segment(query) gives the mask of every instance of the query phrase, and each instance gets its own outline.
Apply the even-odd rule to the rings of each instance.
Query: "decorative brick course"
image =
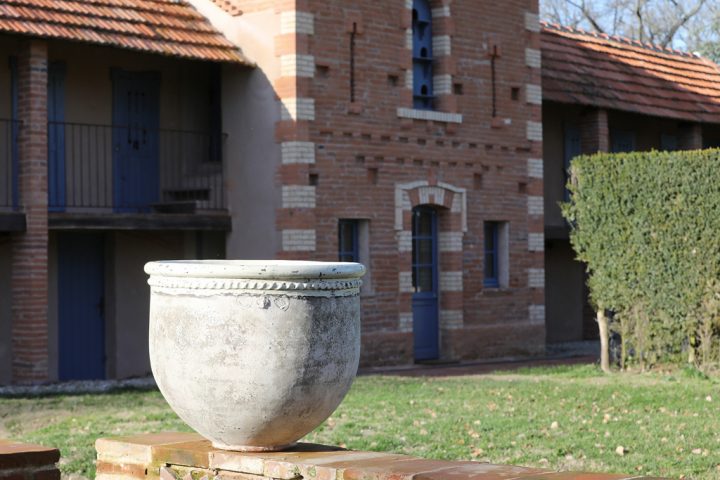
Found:
[[[399,272],[399,282],[398,280],[399,286],[399,292],[404,293],[414,293],[414,288],[412,282],[412,272]]]
[[[289,54],[280,56],[281,76],[286,77],[298,77],[313,78],[315,71],[315,60],[313,55],[303,55]]]
[[[531,324],[544,325],[545,323],[545,305],[530,305],[529,310],[528,319]]]
[[[315,230],[288,229],[282,231],[282,245],[284,251],[300,251],[307,252],[316,250],[316,234]]]
[[[528,214],[532,216],[539,216],[543,215],[544,211],[544,201],[543,197],[539,196],[527,196],[527,206]]]
[[[294,164],[298,163],[303,164],[311,164],[315,163],[315,145],[313,142],[295,141],[283,142],[281,146],[282,164]]]
[[[412,252],[412,231],[401,231],[397,232],[398,244],[398,252]]]
[[[528,250],[532,252],[540,252],[544,251],[545,244],[544,233],[528,233]]]
[[[313,121],[315,118],[315,101],[311,98],[285,98],[281,100],[282,105],[281,112],[281,116],[282,120],[295,121],[304,120]]]
[[[440,323],[440,327],[444,329],[458,329],[463,327],[463,312],[460,310],[441,310],[439,315]]]
[[[441,252],[462,252],[463,246],[463,232],[440,232],[438,236],[438,250]]]
[[[536,179],[543,179],[544,173],[543,160],[541,159],[529,158],[527,162],[528,173],[528,177]]]
[[[525,58],[526,66],[537,69],[541,69],[541,52],[539,49],[531,48],[526,48],[525,53]]]
[[[542,89],[540,85],[532,84],[526,84],[526,102],[530,104],[541,105],[542,103]]]
[[[282,204],[283,208],[315,208],[316,204],[316,187],[312,186],[300,186],[291,185],[282,187]]]
[[[545,272],[544,268],[529,268],[528,271],[528,286],[531,288],[544,288],[545,284]]]
[[[440,272],[439,279],[440,291],[445,292],[463,292],[463,272],[459,271],[450,271],[448,272]]]
[[[412,313],[404,313],[399,315],[398,322],[398,332],[413,332],[413,317]]]
[[[525,12],[525,26],[526,30],[531,31],[529,32],[539,33],[541,29],[540,21],[538,13],[529,12]]]
[[[280,31],[281,35],[298,33],[299,34],[314,35],[314,15],[310,12],[294,11],[285,11],[280,14]]]
[[[542,123],[534,121],[528,121],[527,124],[526,135],[528,140],[542,142]]]
[[[450,36],[446,35],[437,35],[433,37],[432,46],[433,44],[433,56],[446,56],[451,54],[451,40]]]

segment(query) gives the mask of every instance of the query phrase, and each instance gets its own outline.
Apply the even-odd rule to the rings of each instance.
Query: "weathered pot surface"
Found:
[[[360,311],[358,294],[364,267],[356,263],[277,261],[188,261],[149,262],[145,267],[151,289],[149,344],[152,370],[160,390],[174,411],[191,427],[210,440],[216,448],[250,451],[277,450],[286,448],[321,424],[338,406],[349,389],[357,370],[360,350]]]

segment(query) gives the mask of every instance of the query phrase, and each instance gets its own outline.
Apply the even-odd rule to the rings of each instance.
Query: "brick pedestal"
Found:
[[[37,445],[21,443],[0,439],[0,480],[60,480],[60,473],[56,466],[60,456],[58,450]]]
[[[312,444],[299,444],[294,450],[272,453],[247,453],[231,452],[215,449],[199,435],[190,433],[164,433],[109,439],[100,439],[96,442],[97,454],[97,480],[160,479],[164,480],[225,479],[261,480],[266,479],[291,480],[309,479],[318,480],[498,480],[502,479],[583,480],[639,480],[642,476],[554,472],[532,468],[496,465],[466,461],[457,462],[429,460],[403,455],[373,452],[348,451],[339,448]]]

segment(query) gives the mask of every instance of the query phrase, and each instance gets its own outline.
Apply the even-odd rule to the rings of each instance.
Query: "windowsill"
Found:
[[[417,120],[421,120],[461,124],[463,120],[462,114],[451,113],[429,110],[424,110],[400,107],[397,110],[397,116],[400,118],[407,118]]]
[[[512,290],[511,288],[506,286],[490,287],[485,286],[482,290],[482,293],[495,294],[499,294],[508,293]]]

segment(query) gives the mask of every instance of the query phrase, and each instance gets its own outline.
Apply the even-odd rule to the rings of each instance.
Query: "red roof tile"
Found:
[[[587,105],[696,122],[720,123],[720,67],[711,61],[695,55],[623,38],[596,34],[556,25],[543,24],[541,39],[543,99],[564,103]]]
[[[33,36],[71,40],[193,59],[250,64],[237,47],[216,30],[206,19],[189,4],[182,0],[0,0],[0,31]]]

